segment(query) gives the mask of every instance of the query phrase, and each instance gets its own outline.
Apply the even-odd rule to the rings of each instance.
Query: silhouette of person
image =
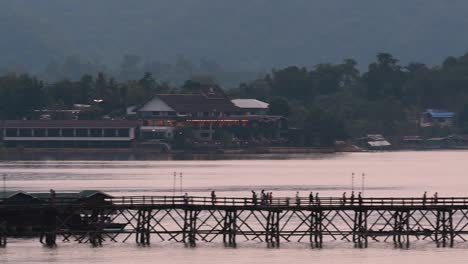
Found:
[[[251,193],[252,191],[252,203],[255,205],[257,205],[258,201],[257,200],[257,196],[256,192],[252,190]]]
[[[211,198],[213,206],[216,202],[216,195],[214,189],[211,193]]]

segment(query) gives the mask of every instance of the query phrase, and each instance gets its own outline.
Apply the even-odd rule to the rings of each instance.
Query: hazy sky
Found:
[[[448,55],[462,55],[468,48],[468,35],[465,31],[468,25],[468,2],[460,0],[443,1],[437,0],[400,0],[386,1],[364,0],[351,1],[347,0],[240,0],[236,1],[216,0],[101,0],[97,1],[85,0],[0,0],[0,64],[17,63],[29,65],[39,65],[50,59],[60,59],[71,54],[111,63],[119,62],[122,55],[128,53],[140,55],[146,58],[167,61],[173,60],[179,54],[193,60],[208,58],[233,67],[246,68],[269,68],[295,64],[302,65],[312,65],[322,62],[337,62],[348,56],[366,65],[379,51],[388,51],[405,62],[415,60],[431,63],[438,63]]]

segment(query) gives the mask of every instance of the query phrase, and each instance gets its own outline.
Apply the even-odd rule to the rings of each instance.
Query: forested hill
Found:
[[[468,35],[464,32],[468,25],[468,2],[464,0],[398,0],[386,1],[364,0],[353,1],[345,0],[240,0],[234,1],[212,0],[140,0],[136,1],[120,0],[74,0],[70,1],[56,0],[0,0],[0,68],[13,65],[25,66],[27,70],[36,70],[53,60],[61,62],[69,55],[79,55],[81,59],[105,64],[118,68],[124,54],[138,54],[143,61],[154,60],[173,63],[180,54],[197,64],[202,57],[232,68],[263,70],[290,65],[301,65],[310,66],[322,62],[337,62],[348,57],[355,58],[364,68],[378,52],[389,52],[405,62],[416,61],[430,64],[439,63],[449,54],[463,54],[468,48]]]

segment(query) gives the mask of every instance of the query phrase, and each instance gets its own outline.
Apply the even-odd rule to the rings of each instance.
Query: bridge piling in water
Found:
[[[236,247],[236,243],[237,223],[237,211],[235,210],[226,210],[224,218],[224,226],[222,231],[223,233],[223,242],[226,246],[231,247]]]
[[[144,246],[146,246],[150,245],[151,224],[150,224],[152,216],[152,210],[150,209],[140,209],[142,210],[138,210],[138,216],[137,221],[136,234],[135,239],[137,244]]]
[[[6,221],[1,221],[0,224],[0,247],[5,247],[7,244],[7,225]]]
[[[280,229],[279,225],[280,219],[280,211],[268,211],[267,214],[267,220],[265,234],[265,240],[270,247],[279,247],[280,243]]]

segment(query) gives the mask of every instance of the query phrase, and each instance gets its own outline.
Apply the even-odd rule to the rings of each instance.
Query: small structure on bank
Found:
[[[453,125],[453,121],[455,114],[454,112],[449,112],[451,111],[432,109],[427,109],[426,111],[421,114],[420,122],[420,126],[423,127],[431,127],[435,126],[446,127],[452,127]]]
[[[357,145],[373,150],[383,150],[388,149],[391,147],[391,143],[386,140],[383,135],[379,134],[369,134],[364,137],[360,138],[359,138],[355,140]]]

